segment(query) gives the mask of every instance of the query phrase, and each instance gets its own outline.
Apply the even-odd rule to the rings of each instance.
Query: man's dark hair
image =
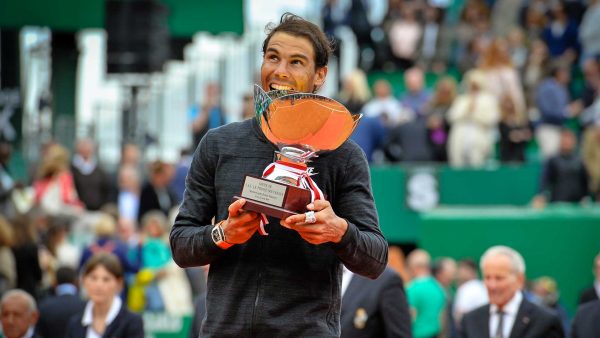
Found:
[[[469,258],[463,258],[465,259],[461,259],[458,263],[459,266],[463,266],[467,267],[473,271],[477,272],[478,269],[477,264],[473,259]]]
[[[557,61],[550,63],[550,64],[547,71],[549,77],[551,77],[555,78],[558,74],[559,72],[563,71],[571,73],[570,72],[571,70],[569,65],[564,63],[565,62]]]
[[[64,284],[71,284],[76,285],[78,277],[77,272],[76,270],[70,267],[65,266],[61,266],[56,272],[56,283],[57,285]]]
[[[272,23],[266,26],[266,30],[268,34],[263,43],[263,54],[265,54],[269,42],[272,36],[279,31],[293,36],[300,36],[309,40],[313,47],[315,54],[315,67],[320,68],[327,65],[329,57],[332,53],[332,43],[318,26],[292,13],[287,12],[282,15],[279,25],[275,26]]]

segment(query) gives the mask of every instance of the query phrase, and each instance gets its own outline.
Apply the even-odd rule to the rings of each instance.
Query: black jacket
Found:
[[[40,316],[36,326],[36,332],[41,336],[45,338],[65,337],[68,323],[75,314],[80,313],[84,310],[85,304],[78,296],[65,294],[63,295],[50,297],[41,302],[39,308]]]
[[[528,301],[524,297],[520,306],[514,323],[509,338],[564,338],[565,336],[560,320],[556,315]],[[466,314],[463,318],[460,328],[461,338],[489,338],[490,331],[489,326],[490,304],[478,308]]]
[[[596,338],[600,337],[600,300],[589,302],[579,307],[573,321],[572,325],[571,338]]]
[[[411,318],[402,279],[392,268],[387,268],[375,281],[357,275],[353,276],[342,298],[341,318],[342,338],[386,338],[412,338]]]
[[[594,286],[593,286],[586,289],[581,292],[578,304],[581,305],[585,303],[593,301],[598,300],[600,299]]]
[[[171,209],[176,203],[176,197],[172,191],[167,187],[164,188],[164,192],[168,198],[168,205],[162,206],[159,201],[158,193],[154,186],[150,183],[146,182],[141,189],[139,205],[138,214],[138,221],[141,221],[145,213],[149,211],[156,210],[162,211],[167,217]]]
[[[257,233],[246,243],[223,250],[216,246],[210,236],[212,218],[218,221],[226,219],[233,196],[239,194],[245,174],[260,176],[262,172],[273,160],[275,148],[263,135],[256,121],[252,119],[210,130],[197,149],[187,178],[184,199],[170,236],[173,259],[182,267],[210,264],[207,291],[207,317],[200,332],[202,337],[338,337],[340,333],[340,295],[342,272],[342,263],[356,273],[375,279],[384,270],[387,259],[387,244],[379,228],[377,215],[371,191],[369,169],[363,153],[355,143],[347,141],[335,151],[318,157],[311,164],[317,174],[312,177],[332,204],[334,212],[348,221],[348,229],[340,243],[313,245],[303,240],[297,232],[280,226],[279,220],[271,219],[267,227],[268,236],[262,236]]]
[[[101,338],[144,338],[144,327],[142,317],[127,310],[125,304],[124,303],[115,319],[109,324]],[[65,338],[86,338],[87,328],[82,325],[83,310],[82,312],[72,317],[68,326]]]

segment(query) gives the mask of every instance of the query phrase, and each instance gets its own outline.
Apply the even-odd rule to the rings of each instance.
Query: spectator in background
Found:
[[[142,269],[147,269],[152,271],[154,277],[152,282],[146,288],[146,310],[155,311],[164,311],[165,307],[164,305],[163,296],[168,297],[169,294],[161,295],[156,282],[166,274],[165,269],[171,260],[171,253],[166,236],[167,218],[159,211],[150,211],[144,215],[142,221],[143,233],[144,237],[142,247]]]
[[[561,131],[560,138],[560,153],[552,157],[544,164],[539,192],[533,201],[534,208],[543,208],[548,200],[551,202],[568,202],[575,203],[580,202],[588,196],[588,178],[586,170],[581,157],[576,153],[577,141],[575,134],[570,130],[566,128]]]
[[[558,1],[559,2],[554,2],[550,9],[551,19],[546,25],[543,30],[541,36],[548,46],[550,54],[553,58],[558,59],[569,64],[573,63],[576,59],[579,51],[578,38],[578,27],[576,22],[569,17],[562,2]]]
[[[579,40],[583,48],[582,53],[583,60],[596,57],[600,54],[600,36],[598,33],[598,25],[600,21],[600,0],[590,0],[588,3],[588,7],[584,14],[583,19],[579,27]]]
[[[73,216],[81,213],[83,205],[78,197],[71,172],[69,170],[69,153],[63,146],[56,144],[52,144],[48,148],[43,158],[39,168],[37,178],[33,184],[35,192],[35,202],[45,214],[52,215],[68,215]]]
[[[373,27],[368,17],[368,10],[369,3],[359,0],[351,0],[351,5],[349,14],[350,26],[356,38],[359,50],[359,64],[361,69],[368,70],[377,67],[375,57],[375,45],[371,36]]]
[[[523,295],[522,291],[525,280],[525,263],[521,255],[513,249],[503,246],[495,246],[488,249],[482,256],[480,263],[489,297],[489,303],[470,312],[465,315],[460,326],[462,338],[480,338],[489,334],[489,337],[565,338],[559,318],[554,314],[528,301]]]
[[[121,268],[127,273],[135,273],[139,270],[140,262],[138,261],[129,261],[128,248],[125,243],[124,243],[116,237],[116,221],[108,215],[102,214],[95,225],[95,231],[96,237],[93,243],[92,243],[83,250],[79,266],[80,270],[85,267],[88,260],[94,255],[100,253],[110,253],[115,255],[119,260]],[[138,259],[142,255],[137,255]]]
[[[195,148],[208,130],[224,125],[226,123],[225,118],[225,113],[221,105],[220,98],[220,89],[218,83],[208,83],[205,88],[205,94],[202,100],[202,104],[194,105],[189,112],[192,128],[193,147]]]
[[[500,116],[498,100],[486,90],[486,79],[485,74],[478,70],[472,70],[465,75],[464,83],[467,88],[466,93],[457,97],[454,101],[448,113],[448,120],[451,127],[448,142],[448,152],[450,165],[457,167],[482,167],[493,151],[493,133],[496,128]]]
[[[418,338],[427,338],[434,337],[442,332],[442,320],[446,304],[446,295],[444,290],[431,274],[430,261],[430,255],[425,251],[421,249],[416,249],[409,254],[407,258],[408,267],[412,278],[406,290],[408,302],[411,310],[412,318],[412,327],[413,337]]]
[[[255,117],[255,104],[253,95],[250,93],[246,94],[245,93],[243,97],[242,108],[242,119],[247,120],[245,119],[250,119]],[[195,149],[192,149],[191,151],[192,155]]]
[[[42,338],[34,332],[35,325],[39,317],[39,314],[35,300],[32,296],[23,290],[19,289],[15,289],[9,291],[3,295],[0,301],[0,321],[2,328],[2,333],[5,338]]]
[[[379,117],[363,117],[360,122],[356,127],[350,138],[352,140],[358,144],[364,152],[368,162],[370,163],[379,162],[377,156],[378,152],[380,153],[382,149],[384,140],[388,132],[388,131]]]
[[[180,151],[180,156],[179,160],[174,169],[174,174],[169,186],[175,197],[175,204],[178,204],[182,201],[185,188],[185,181],[189,170],[191,166],[193,152],[189,148],[185,148]]]
[[[483,0],[467,0],[461,13],[459,21],[455,29],[454,52],[453,50],[454,59],[454,63],[459,65],[460,70],[464,72],[472,68],[475,64],[486,43],[487,37],[486,38],[485,26],[489,21],[490,13],[489,8]]]
[[[6,291],[15,287],[17,280],[17,275],[14,256],[11,247],[13,243],[13,231],[10,223],[0,214],[0,296]]]
[[[361,69],[355,69],[344,79],[342,88],[337,99],[353,114],[358,114],[363,113],[363,107],[371,98],[366,75]],[[350,138],[358,144],[365,153],[369,163],[374,162],[374,154],[381,149],[383,140],[387,132],[382,120],[377,116],[373,116],[369,117],[363,116]]]
[[[499,145],[500,161],[504,163],[521,163],[525,162],[525,151],[528,143],[532,137],[531,126],[524,111],[519,112],[516,110],[512,100],[503,100],[501,103],[501,119],[499,125],[500,141]]]
[[[465,314],[475,309],[488,303],[488,298],[487,291],[484,284],[479,278],[476,263],[470,259],[463,259],[458,262],[457,275],[458,288],[457,289],[455,295],[453,307],[453,316],[456,324],[459,325],[464,315]]]
[[[38,291],[42,280],[42,271],[40,265],[38,249],[38,236],[31,218],[27,215],[21,215],[11,221],[14,238],[12,250],[14,256],[17,275],[17,280],[16,287],[23,290],[34,297],[38,295]]]
[[[560,64],[556,64],[550,69],[549,76],[542,81],[536,91],[536,105],[539,110],[540,116],[536,129],[535,134],[543,158],[546,159],[558,154],[562,128],[569,117],[575,114],[576,110],[575,105],[568,104],[570,100],[567,86],[570,80],[570,71],[568,67]]]
[[[425,70],[440,74],[445,72],[447,68],[446,62],[449,58],[450,41],[452,32],[444,27],[444,13],[443,9],[436,7],[429,1],[428,5],[424,5],[423,12],[423,30],[420,49],[420,53],[418,62]]]
[[[76,144],[76,153],[73,157],[71,169],[78,196],[88,210],[96,211],[106,204],[110,201],[110,194],[113,189],[108,176],[100,166],[95,155],[95,145],[91,139],[79,139]]]
[[[13,178],[11,173],[8,167],[12,152],[12,148],[10,144],[2,141],[0,141],[0,215],[4,215],[6,217],[13,217],[16,211],[12,201],[12,191],[16,188],[21,184],[17,184]]]
[[[600,203],[600,120],[596,124],[588,128],[584,131],[582,149],[582,157],[589,179],[589,191],[598,203]]]
[[[118,174],[118,187],[117,204],[118,212],[120,217],[134,222],[137,222],[139,212],[141,188],[139,173],[135,166],[129,165],[125,165],[120,167]]]
[[[370,90],[369,89],[366,74],[360,69],[355,69],[347,76],[345,78],[343,82],[342,88],[338,96],[338,100],[353,114],[358,114],[362,112],[364,106],[371,98]]]
[[[161,161],[156,161],[151,163],[149,169],[149,179],[142,188],[140,198],[138,214],[138,221],[140,221],[145,213],[152,210],[161,210],[166,217],[169,212],[176,204],[177,198],[169,187],[169,183],[171,179],[171,175],[169,165]]]
[[[391,162],[425,162],[432,161],[433,157],[429,141],[426,116],[418,116],[408,121],[399,124],[389,130],[383,143],[383,149],[386,159]]]
[[[493,31],[496,36],[505,36],[510,34],[512,30],[518,22],[519,11],[521,8],[523,1],[521,0],[506,0],[504,1],[495,1],[491,3],[493,3],[492,14],[491,13],[492,21]]]
[[[442,321],[442,328],[441,333],[436,337],[443,338],[455,337],[457,335],[452,312],[453,301],[452,298],[452,292],[451,288],[456,278],[457,267],[456,262],[454,259],[447,257],[443,257],[435,260],[432,265],[432,274],[436,280],[444,290],[446,299],[446,306],[444,310]]]
[[[510,56],[510,60],[515,69],[519,73],[521,73],[525,67],[528,58],[529,50],[525,37],[525,33],[523,32],[522,28],[518,27],[512,27],[509,32],[506,39],[508,46],[508,52]]]
[[[141,316],[130,312],[123,304],[118,295],[123,287],[123,269],[117,257],[112,254],[104,252],[93,255],[83,268],[83,285],[90,299],[87,303],[84,310],[72,317],[67,328],[66,338],[104,337],[119,338],[144,338],[144,326]]]
[[[527,107],[535,107],[535,93],[540,83],[547,72],[548,63],[550,59],[549,56],[546,44],[540,39],[535,39],[530,42],[529,53],[527,61],[524,69],[522,75]]]
[[[600,331],[600,300],[596,300],[583,305],[578,308],[572,323],[572,332],[570,338],[582,338],[595,337]]]
[[[377,279],[373,280],[355,274],[344,268],[342,285],[341,338],[347,338],[394,337],[403,338],[411,338],[411,318],[402,279],[395,271],[388,267]]]
[[[484,50],[483,54],[478,66],[485,76],[485,85],[488,92],[493,95],[501,106],[506,100],[510,100],[517,116],[524,116],[526,110],[523,89],[517,70],[513,65],[510,57],[508,44],[506,40],[502,38],[495,38]]]
[[[594,257],[592,271],[594,275],[594,283],[591,287],[587,288],[581,292],[579,299],[578,304],[581,305],[588,302],[596,301],[600,299],[600,252]]]
[[[122,148],[121,154],[121,158],[119,168],[126,166],[131,166],[140,172],[141,168],[141,156],[139,147],[133,143],[125,143]]]
[[[379,118],[386,127],[392,127],[397,125],[410,119],[410,115],[396,98],[392,94],[392,90],[389,82],[383,78],[375,82],[373,86],[374,97],[370,101],[366,103],[362,110],[365,117]]]
[[[599,62],[600,58],[600,54],[598,54],[597,59],[592,57],[587,59],[583,61],[582,66],[583,73],[585,82],[581,99],[581,101],[583,108],[587,108],[591,106],[597,98],[600,92],[600,66]]]
[[[39,307],[40,317],[36,326],[36,333],[45,338],[65,337],[67,326],[71,317],[76,314],[82,312],[85,306],[85,302],[80,299],[78,293],[78,275],[75,269],[68,267],[58,267],[56,274],[56,282],[54,288],[54,295],[42,300]]]
[[[402,96],[400,100],[402,105],[412,111],[414,117],[420,117],[424,116],[424,108],[431,98],[431,94],[425,87],[425,77],[422,69],[418,67],[413,67],[405,71],[404,76],[404,81],[407,91]]]
[[[69,219],[62,217],[52,217],[48,219],[48,226],[43,243],[39,250],[40,261],[40,265],[43,271],[43,280],[42,285],[44,289],[52,287],[55,283],[57,270],[59,266],[68,266],[77,270],[81,252],[80,248],[73,245],[68,242],[68,230],[70,227]]]
[[[561,303],[559,299],[560,295],[556,281],[552,278],[547,276],[543,276],[534,280],[531,290],[531,296],[530,301],[539,306],[549,310],[558,316],[561,322],[563,330],[566,336],[569,336],[570,328],[570,323],[568,314],[565,308]]]
[[[548,21],[547,14],[549,10],[549,6],[548,1],[544,0],[531,0],[523,6],[521,16],[522,26],[524,26],[529,40],[532,41],[541,37],[542,32],[546,26],[546,24]]]
[[[402,70],[407,69],[413,66],[418,55],[418,46],[423,34],[423,30],[417,19],[418,12],[415,4],[405,2],[401,9],[401,16],[393,20],[390,24],[388,33],[389,43],[396,66]]]
[[[424,107],[424,114],[427,118],[427,127],[430,147],[434,161],[439,162],[447,162],[447,143],[449,130],[449,126],[447,120],[447,113],[451,106],[457,94],[457,87],[456,80],[450,76],[446,76],[439,79],[435,86],[435,90],[430,100]]]

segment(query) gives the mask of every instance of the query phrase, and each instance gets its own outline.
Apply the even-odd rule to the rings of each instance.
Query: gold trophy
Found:
[[[264,170],[262,177],[246,175],[239,197],[234,195],[234,199],[245,198],[246,202],[244,209],[281,219],[308,211],[305,206],[317,199],[326,199],[321,191],[311,178],[312,170],[307,164],[321,152],[335,150],[351,135],[362,115],[353,115],[340,103],[330,98],[314,94],[289,91],[275,91],[265,92],[260,86],[255,85],[254,93],[256,116],[262,131],[269,141],[278,147],[277,160]],[[311,219],[307,214],[308,223]]]

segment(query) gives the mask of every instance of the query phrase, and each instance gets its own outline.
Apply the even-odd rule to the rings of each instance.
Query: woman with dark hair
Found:
[[[12,252],[14,256],[17,278],[16,287],[23,290],[37,298],[42,279],[42,272],[39,259],[38,234],[30,215],[21,215],[11,221],[13,235]]]
[[[144,338],[143,320],[140,316],[129,311],[122,302],[119,295],[123,285],[123,269],[117,257],[112,254],[103,252],[95,255],[88,260],[83,270],[83,286],[89,296],[89,300],[83,312],[72,317],[67,330],[66,338],[99,338],[103,337],[120,338]]]

